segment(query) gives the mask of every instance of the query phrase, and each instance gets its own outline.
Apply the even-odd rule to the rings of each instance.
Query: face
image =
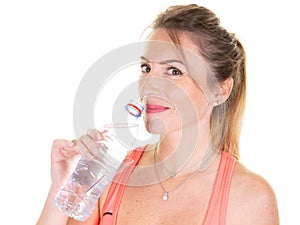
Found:
[[[180,50],[173,42],[165,30],[161,29],[155,29],[147,41],[149,41],[141,57],[141,73],[139,85],[139,91],[145,105],[144,121],[147,129],[150,133],[165,134],[180,130],[191,125],[209,124],[212,107],[211,107],[203,90],[194,78],[198,77],[198,80],[204,80],[207,75],[207,66],[197,52],[197,48],[192,42],[186,34],[182,33],[178,35],[181,43]]]

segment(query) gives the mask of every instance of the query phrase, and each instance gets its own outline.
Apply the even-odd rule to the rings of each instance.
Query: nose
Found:
[[[160,64],[155,62],[150,62],[151,66],[151,70],[147,73],[146,74],[142,74],[139,80],[139,93],[141,96],[158,95],[161,93],[162,85],[162,78],[161,73],[163,72]]]
[[[160,77],[156,75],[150,75],[149,73],[149,77],[147,74],[147,77],[141,77],[139,80],[139,93],[141,97],[155,95],[161,95],[162,90],[161,89],[161,84]]]

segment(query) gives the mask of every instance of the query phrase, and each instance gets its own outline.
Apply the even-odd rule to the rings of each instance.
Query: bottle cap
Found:
[[[139,102],[129,102],[125,107],[126,111],[131,115],[137,118],[139,118],[141,116],[144,109],[144,107],[142,103],[143,102],[137,101]]]

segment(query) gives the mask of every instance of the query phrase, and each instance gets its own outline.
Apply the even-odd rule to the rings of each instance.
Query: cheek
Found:
[[[189,98],[193,105],[196,110],[199,111],[207,110],[209,105],[207,100],[202,91],[195,91],[197,92],[190,93]]]
[[[184,95],[181,93],[179,97],[177,94],[176,98],[173,98],[175,103],[176,109],[180,118],[182,119],[183,123],[188,122],[202,120],[206,118],[206,115],[210,116],[211,108],[207,100],[201,89],[194,85],[187,85],[184,87],[182,87],[182,90],[185,90]],[[172,96],[175,97],[175,95]]]

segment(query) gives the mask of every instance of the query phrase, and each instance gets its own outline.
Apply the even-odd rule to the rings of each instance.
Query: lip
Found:
[[[146,113],[150,114],[159,113],[167,110],[171,108],[164,106],[156,104],[146,104]]]

